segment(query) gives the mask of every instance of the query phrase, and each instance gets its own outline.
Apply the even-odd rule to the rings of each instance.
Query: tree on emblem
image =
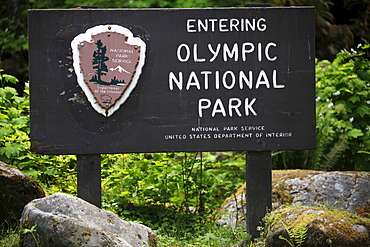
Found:
[[[116,77],[112,78],[110,82],[103,81],[101,77],[105,75],[107,75],[108,69],[107,65],[104,63],[110,59],[106,56],[106,52],[107,50],[106,46],[103,46],[103,44],[101,40],[99,40],[95,43],[98,49],[93,53],[93,58],[92,63],[93,67],[96,71],[94,76],[90,79],[90,82],[96,82],[97,84],[104,85],[125,85],[126,83],[122,80],[118,80]]]
[[[107,82],[105,82],[100,78],[103,76],[107,74],[104,72],[108,72],[108,69],[105,63],[105,62],[109,60],[109,58],[105,56],[106,52],[106,46],[103,46],[103,43],[99,39],[96,43],[97,49],[93,54],[93,59],[92,64],[95,65],[93,68],[96,69],[96,74],[91,78],[90,82],[96,82],[99,84],[107,84]]]

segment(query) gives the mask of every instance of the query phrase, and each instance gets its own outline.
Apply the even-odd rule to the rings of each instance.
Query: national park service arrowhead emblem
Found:
[[[73,64],[78,83],[83,90],[92,107],[99,113],[107,117],[111,116],[126,101],[138,82],[145,60],[146,45],[142,39],[133,36],[132,32],[127,28],[117,25],[99,25],[89,29],[84,33],[77,36],[72,40],[71,44],[73,55]]]

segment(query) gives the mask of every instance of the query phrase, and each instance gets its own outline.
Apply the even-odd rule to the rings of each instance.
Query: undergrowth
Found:
[[[7,224],[7,222],[4,222],[4,223],[0,225],[0,247],[18,247],[19,245],[19,241],[20,237],[19,232],[19,227],[17,226]]]

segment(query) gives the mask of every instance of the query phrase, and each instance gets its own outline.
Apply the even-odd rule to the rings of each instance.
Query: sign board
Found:
[[[229,8],[189,9],[84,9],[62,10],[29,10],[29,46],[31,101],[31,142],[33,151],[46,154],[78,154],[192,151],[272,150],[315,149],[315,80],[314,7],[293,7],[289,8]]]

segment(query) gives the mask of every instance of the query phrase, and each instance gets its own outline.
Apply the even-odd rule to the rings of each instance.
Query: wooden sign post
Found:
[[[86,190],[90,179],[97,178],[100,171],[97,155],[105,153],[228,151],[248,150],[247,174],[248,220],[248,231],[253,232],[262,212],[255,214],[253,210],[262,205],[270,206],[271,188],[269,188],[271,168],[261,164],[271,150],[315,149],[315,74],[314,7],[275,8],[271,7],[237,8],[177,9],[101,9],[47,10],[29,10],[29,40],[31,107],[31,151],[43,154],[78,154],[79,191],[86,195],[86,199],[100,205]],[[96,155],[91,160],[83,155]],[[259,176],[266,178],[262,185]]]
[[[272,206],[272,201],[271,156],[271,151],[253,151],[247,152],[246,173],[246,214],[247,232],[252,235],[253,238],[257,238],[259,235],[258,226],[261,226],[263,217],[271,210]]]
[[[77,192],[79,197],[92,204],[100,208],[101,208],[102,204],[101,185],[101,159],[100,154],[90,154],[88,155],[77,155]]]

